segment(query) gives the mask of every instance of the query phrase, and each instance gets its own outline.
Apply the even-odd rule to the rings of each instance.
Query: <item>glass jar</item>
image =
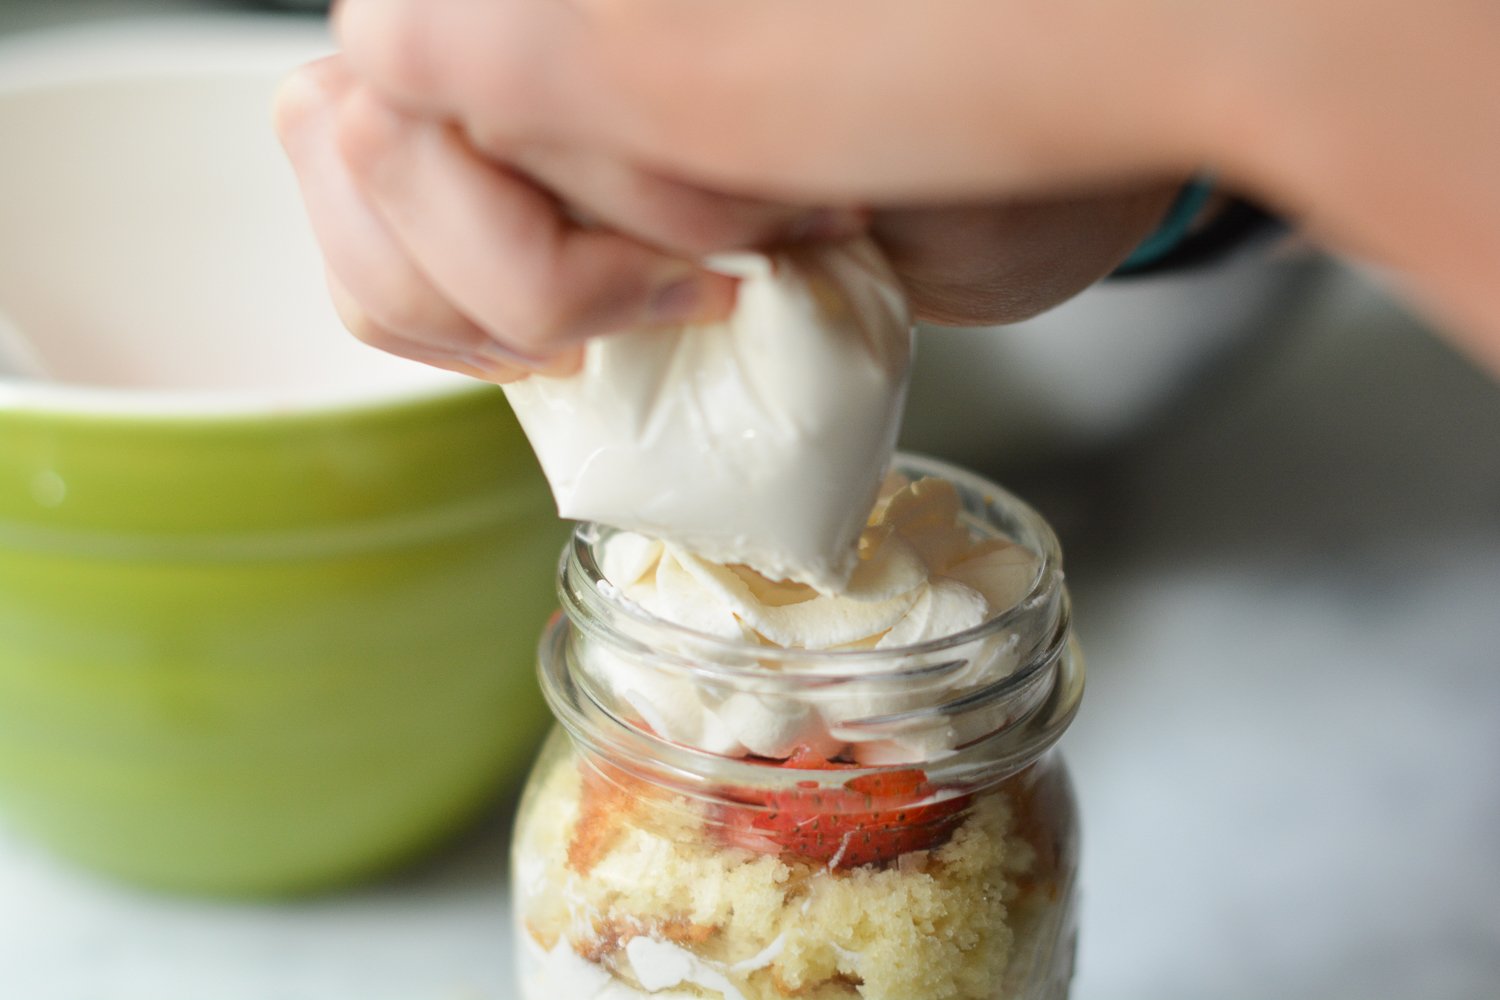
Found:
[[[536,764],[517,820],[512,879],[521,1000],[721,999],[726,1000],[1037,1000],[1066,997],[1073,964],[1077,823],[1069,780],[1054,745],[1077,710],[1083,683],[1056,538],[1039,516],[1000,487],[939,462],[902,455],[896,470],[911,478],[938,476],[957,487],[962,523],[974,539],[1007,538],[1034,555],[1032,583],[1015,605],[960,633],[897,649],[786,649],[712,637],[655,618],[622,596],[601,571],[599,554],[611,531],[583,525],[564,554],[558,585],[563,604],[540,643],[540,682],[559,723]],[[746,751],[761,719],[805,724],[806,742],[784,760]],[[695,712],[712,721],[693,744],[660,735],[680,731],[662,712]]]

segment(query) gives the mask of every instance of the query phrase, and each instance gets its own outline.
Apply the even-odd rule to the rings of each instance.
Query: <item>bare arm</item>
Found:
[[[380,216],[400,193],[376,180],[379,161],[436,121],[458,130],[476,159],[614,224],[616,238],[680,262],[699,250],[794,232],[810,218],[833,229],[869,217],[899,254],[906,239],[905,275],[935,319],[1012,319],[1061,299],[1106,272],[1155,221],[1176,181],[1204,165],[1283,211],[1332,247],[1391,269],[1473,352],[1500,371],[1500,172],[1500,9],[1479,0],[1438,0],[1426,5],[1336,0],[1193,3],[1176,0],[722,0],[348,0],[337,21],[360,106],[385,108],[384,132],[344,109],[341,146]],[[481,330],[545,353],[587,324],[502,324],[480,320]],[[640,258],[611,272],[615,300],[638,312],[660,296],[651,283],[624,290],[624,275],[662,266],[658,258]],[[678,297],[707,314],[725,306],[708,278],[704,282]],[[682,212],[640,210],[642,190]],[[413,259],[436,274],[444,265],[406,241]],[[567,243],[566,216],[553,216],[560,245]],[[701,196],[695,208],[681,209],[683,191]]]

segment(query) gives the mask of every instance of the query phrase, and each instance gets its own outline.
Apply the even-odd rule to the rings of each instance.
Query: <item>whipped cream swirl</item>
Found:
[[[756,647],[826,651],[899,649],[966,632],[1021,602],[1035,585],[1040,560],[1033,552],[998,534],[980,538],[963,520],[957,489],[944,479],[926,478],[910,483],[888,479],[859,539],[857,563],[847,585],[836,592],[769,578],[744,565],[717,563],[680,546],[626,531],[607,536],[598,557],[602,574],[619,595],[657,618],[700,633]],[[855,724],[947,700],[954,694],[987,684],[1015,669],[1020,655],[1017,636],[1002,632],[988,636],[962,651],[963,665],[923,684],[852,678],[794,694],[745,688],[729,692],[601,647],[590,651],[588,667],[661,738],[721,755],[784,758],[803,746],[828,755],[845,752],[870,765],[933,759],[976,735],[959,722],[940,718],[895,728]]]

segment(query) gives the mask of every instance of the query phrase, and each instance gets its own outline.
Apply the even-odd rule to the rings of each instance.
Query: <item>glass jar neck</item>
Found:
[[[563,614],[555,618],[543,639],[540,661],[542,687],[558,719],[580,747],[647,780],[708,789],[767,783],[768,772],[797,771],[763,766],[797,744],[829,757],[840,755],[871,771],[918,767],[946,785],[980,787],[1002,780],[1034,761],[1057,741],[1077,710],[1083,683],[1082,663],[1072,639],[1069,602],[1056,537],[1042,519],[1022,502],[992,483],[932,460],[900,455],[894,468],[910,479],[940,477],[956,488],[961,522],[975,540],[1006,539],[1034,556],[1034,571],[1022,597],[976,626],[916,644],[890,648],[790,649],[696,632],[653,616],[625,596],[601,571],[600,549],[612,536],[610,529],[581,525],[563,556],[558,579]]]

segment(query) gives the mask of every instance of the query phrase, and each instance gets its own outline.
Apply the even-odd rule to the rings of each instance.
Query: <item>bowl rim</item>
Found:
[[[213,77],[228,79],[267,76],[334,51],[324,21],[267,13],[227,12],[179,12],[30,29],[0,38],[0,102],[108,83],[164,81]],[[80,422],[108,421],[224,424],[382,412],[483,391],[490,383],[413,362],[412,377],[360,385],[209,389],[107,387],[37,381],[0,372],[0,420],[14,416],[67,418]]]
[[[376,416],[387,412],[419,408],[498,390],[496,385],[454,373],[451,379],[434,379],[408,385],[284,390],[202,390],[106,388],[80,385],[38,384],[0,374],[0,426],[12,419],[56,418],[79,424],[92,423],[212,425],[279,423],[365,415]]]

